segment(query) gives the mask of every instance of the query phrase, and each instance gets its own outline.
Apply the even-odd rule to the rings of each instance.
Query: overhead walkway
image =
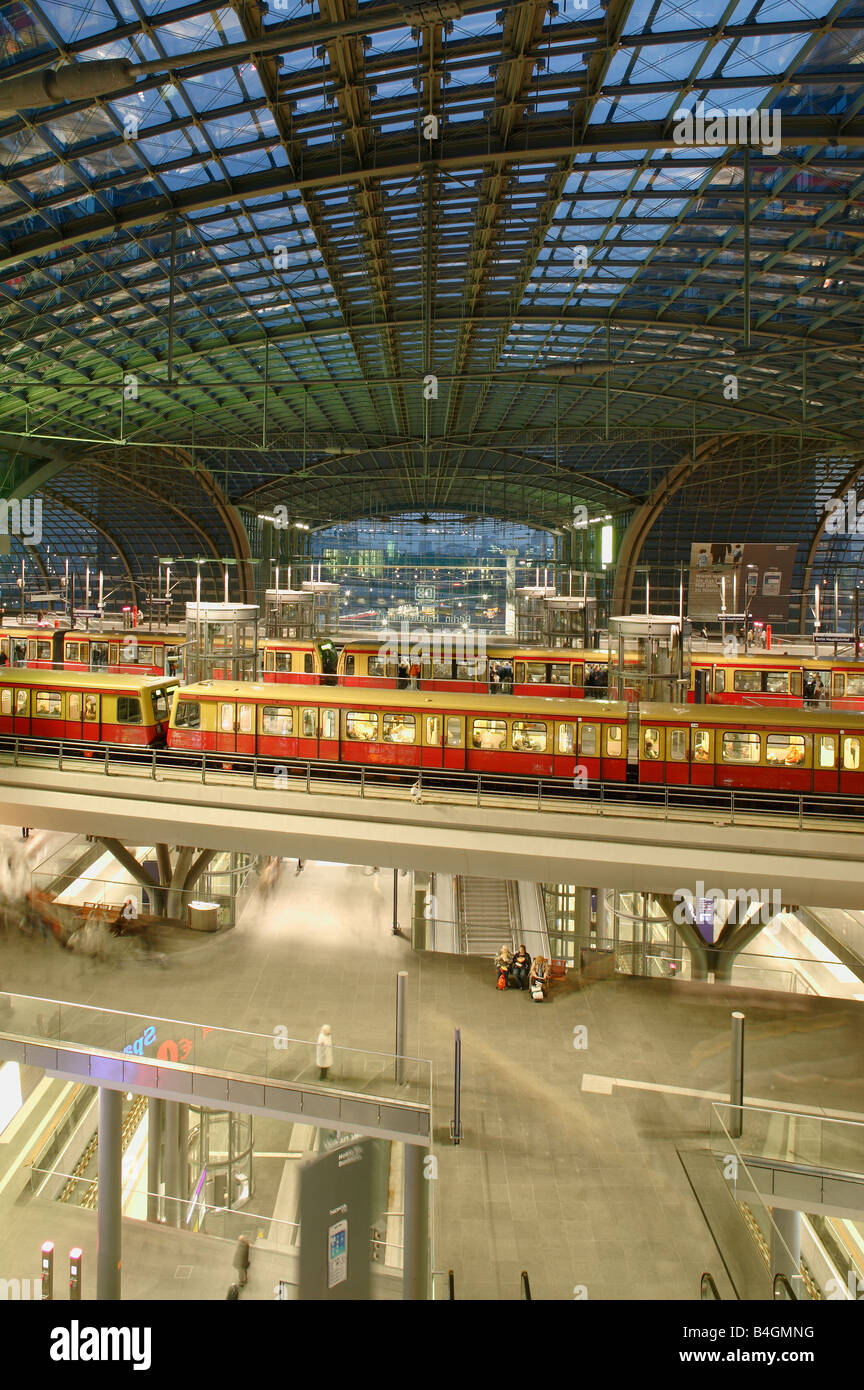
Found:
[[[285,780],[260,771],[226,771],[223,758],[203,759],[196,770],[162,767],[156,759],[133,763],[118,757],[87,761],[40,757],[0,754],[0,818],[5,822],[110,836],[127,843],[155,843],[462,874],[466,876],[574,883],[671,894],[683,887],[771,884],[787,902],[856,909],[864,900],[864,821],[832,823],[798,809],[768,814],[745,809],[731,796],[719,792],[712,807],[692,807],[666,800],[626,803],[562,795],[556,784],[539,784],[536,796],[516,796],[494,779],[466,778],[465,788],[424,790],[418,802],[406,777],[374,782],[306,770]]]

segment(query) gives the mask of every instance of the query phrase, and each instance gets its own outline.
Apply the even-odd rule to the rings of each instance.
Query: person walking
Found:
[[[316,1044],[316,1063],[319,1069],[319,1080],[327,1080],[329,1070],[333,1063],[333,1044],[330,1026],[325,1024],[320,1030]]]
[[[233,1267],[238,1273],[238,1282],[241,1286],[245,1286],[247,1282],[251,1253],[248,1237],[242,1234],[238,1239],[233,1259]]]

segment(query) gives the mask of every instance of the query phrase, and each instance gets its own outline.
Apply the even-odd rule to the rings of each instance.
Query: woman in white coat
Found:
[[[316,1063],[319,1068],[319,1079],[326,1081],[329,1069],[333,1063],[333,1044],[330,1026],[325,1024],[320,1030],[316,1044]]]

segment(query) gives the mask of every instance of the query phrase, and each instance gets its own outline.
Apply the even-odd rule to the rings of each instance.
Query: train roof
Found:
[[[845,710],[785,708],[759,706],[723,705],[641,703],[640,708],[640,722],[644,725],[652,722],[731,727],[739,726],[750,727],[755,725],[785,730],[832,729],[842,728],[859,732],[864,731],[864,713]]]
[[[627,703],[587,699],[581,700],[539,696],[516,696],[384,689],[363,687],[347,687],[241,682],[206,681],[183,686],[179,692],[182,699],[245,699],[270,705],[297,706],[315,705],[360,708],[385,706],[389,709],[409,711],[469,711],[492,716],[498,711],[515,716],[535,711],[538,717],[556,716],[571,719],[602,716],[627,721]]]
[[[787,654],[772,652],[750,652],[736,656],[728,656],[721,652],[700,652],[691,654],[691,665],[740,665],[762,669],[772,669],[802,668],[824,671],[841,668],[864,671],[864,657],[855,662],[854,658],[814,658],[792,653]]]
[[[72,689],[124,692],[143,688],[156,689],[180,683],[177,677],[109,673],[39,669],[0,666],[0,686],[13,686],[17,687],[36,686],[43,688],[53,687]]]
[[[104,641],[117,640],[121,639],[125,641],[143,639],[151,642],[158,639],[177,645],[188,641],[187,636],[181,632],[167,632],[163,630],[143,628],[139,627],[119,629],[85,629],[77,628],[64,630],[64,636],[76,640],[86,639]]]
[[[593,649],[535,647],[505,639],[486,639],[485,654],[498,658],[505,656],[521,657],[527,660],[550,661],[561,661],[568,658],[575,660],[587,660],[601,662],[609,661],[614,655],[605,650]],[[394,628],[388,638],[347,640],[342,650],[355,652],[359,651],[368,652],[391,646],[398,648],[402,635]],[[426,629],[418,628],[409,630],[408,637],[413,630],[424,634]],[[472,652],[467,657],[482,656],[481,652]],[[445,631],[438,636],[445,639],[449,636]],[[458,633],[460,629],[454,628],[453,632]],[[422,637],[417,644],[422,644]],[[434,637],[432,643],[434,653]]]

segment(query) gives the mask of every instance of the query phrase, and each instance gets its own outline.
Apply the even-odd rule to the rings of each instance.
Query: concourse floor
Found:
[[[706,1142],[711,1095],[728,1089],[730,1012],[742,1008],[747,1017],[746,1098],[854,1113],[864,1112],[860,1078],[864,1023],[861,1003],[628,978],[557,985],[548,1003],[534,1004],[527,993],[496,991],[491,964],[474,958],[414,953],[406,940],[391,935],[392,872],[309,863],[298,877],[287,862],[278,889],[268,902],[252,899],[238,928],[223,937],[199,939],[164,970],[131,962],[119,967],[82,960],[11,932],[0,935],[0,988],[264,1033],[284,1024],[290,1037],[312,1038],[326,1021],[339,1045],[393,1052],[396,971],[409,973],[409,1053],[434,1062],[435,1268],[455,1271],[457,1298],[516,1299],[521,1269],[528,1270],[535,1299],[697,1299],[701,1272],[709,1268],[722,1285],[722,1266],[676,1152]],[[458,1147],[449,1142],[454,1027],[463,1030],[463,1141]],[[408,922],[408,878],[401,880],[400,920]]]

